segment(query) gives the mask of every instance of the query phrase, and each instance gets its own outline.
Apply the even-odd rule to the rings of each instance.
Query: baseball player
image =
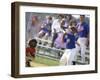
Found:
[[[58,33],[62,31],[62,28],[61,23],[63,18],[64,20],[64,15],[63,14],[59,14],[57,19],[54,20],[52,26],[52,38],[53,36],[52,41],[52,45],[50,46],[54,47],[54,43],[56,39],[58,36],[57,32]]]
[[[45,37],[45,39],[48,39],[48,36],[52,35],[51,34],[51,29],[52,21],[52,17],[50,16],[46,16],[46,18],[43,22],[42,26],[41,27],[41,31],[40,29],[39,36],[40,38]]]
[[[64,34],[63,41],[66,42],[66,48],[64,54],[62,56],[60,60],[60,65],[73,65],[73,61],[74,61],[76,55],[76,49],[75,49],[76,39],[74,34],[77,33],[77,29],[75,27],[72,26],[72,24],[70,25],[70,28],[69,28],[70,32],[67,33],[66,34]],[[71,22],[72,23],[72,22]]]
[[[59,49],[64,49],[65,47],[65,43],[63,43],[62,38],[63,40],[63,36],[68,26],[67,27],[67,23],[64,17],[60,22],[60,26],[61,30],[60,28],[59,32],[55,33],[57,34],[56,37],[55,41],[54,42],[54,47],[58,48]]]
[[[89,26],[85,21],[85,15],[80,15],[80,21],[77,25],[78,35],[79,37],[77,41],[79,43],[81,51],[81,59],[84,64],[85,60],[85,54],[88,40],[89,34]]]

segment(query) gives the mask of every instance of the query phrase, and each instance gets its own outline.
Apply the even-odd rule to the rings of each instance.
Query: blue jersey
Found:
[[[80,30],[82,30],[78,32],[79,37],[87,37],[89,33],[89,25],[85,22],[84,21],[81,25],[80,22],[77,26],[77,29]]]
[[[74,35],[75,34],[69,33],[67,34],[66,34],[64,38],[64,42],[68,43],[66,45],[67,50],[68,49],[72,49],[75,48],[75,43],[76,39]]]
[[[52,21],[45,21],[43,22],[43,26],[42,30],[45,32],[50,32],[51,31]]]

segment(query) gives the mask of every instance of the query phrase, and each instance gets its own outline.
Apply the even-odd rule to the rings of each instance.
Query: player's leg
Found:
[[[46,40],[48,40],[49,34],[46,32],[43,38]],[[48,42],[44,42],[43,45],[48,45]]]
[[[85,57],[86,49],[87,45],[86,47],[87,38],[84,38],[82,42],[83,42],[81,45],[81,50],[82,62],[85,62]]]
[[[81,49],[79,45],[77,44],[75,45],[76,49],[75,47],[76,51],[76,55],[79,54],[80,54]],[[77,60],[77,56],[75,56],[75,61]],[[76,62],[74,62],[74,63],[75,63]]]
[[[79,45],[75,44],[77,54],[78,52],[79,54],[80,49],[81,49]]]
[[[40,38],[44,36],[44,31],[42,29],[38,34],[39,39]]]
[[[51,47],[54,47],[54,43],[56,39],[58,36],[57,32],[56,34],[55,32],[52,36],[52,42]]]
[[[71,53],[72,53],[71,49],[67,49],[65,52],[66,56],[66,59],[63,61],[66,61],[66,64],[64,65],[72,65]]]
[[[71,50],[67,52],[67,65],[72,65],[71,54]]]
[[[44,38],[47,40],[49,36],[49,34],[50,33],[46,32]]]
[[[30,57],[28,56],[26,56],[26,67],[31,67],[30,61],[31,62],[32,61]]]
[[[80,37],[79,42],[81,49],[81,58],[82,62],[85,62],[85,55],[86,49],[87,45],[86,47],[87,38],[81,38]]]
[[[66,49],[60,60],[60,65],[66,65],[67,63],[67,51]]]
[[[67,55],[67,65],[73,65],[73,61],[75,61],[76,51],[76,49],[70,49],[70,50]]]

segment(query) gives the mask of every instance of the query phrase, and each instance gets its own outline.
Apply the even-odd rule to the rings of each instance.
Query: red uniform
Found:
[[[36,50],[37,49],[28,47],[27,49],[26,47],[26,55],[30,54],[29,53],[33,56],[35,57],[35,54]]]

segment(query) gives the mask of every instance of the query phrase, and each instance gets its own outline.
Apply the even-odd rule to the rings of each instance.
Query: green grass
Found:
[[[59,65],[59,61],[50,59],[45,57],[40,56],[36,56],[35,58],[35,62],[38,63],[44,64],[48,66],[55,66]]]

